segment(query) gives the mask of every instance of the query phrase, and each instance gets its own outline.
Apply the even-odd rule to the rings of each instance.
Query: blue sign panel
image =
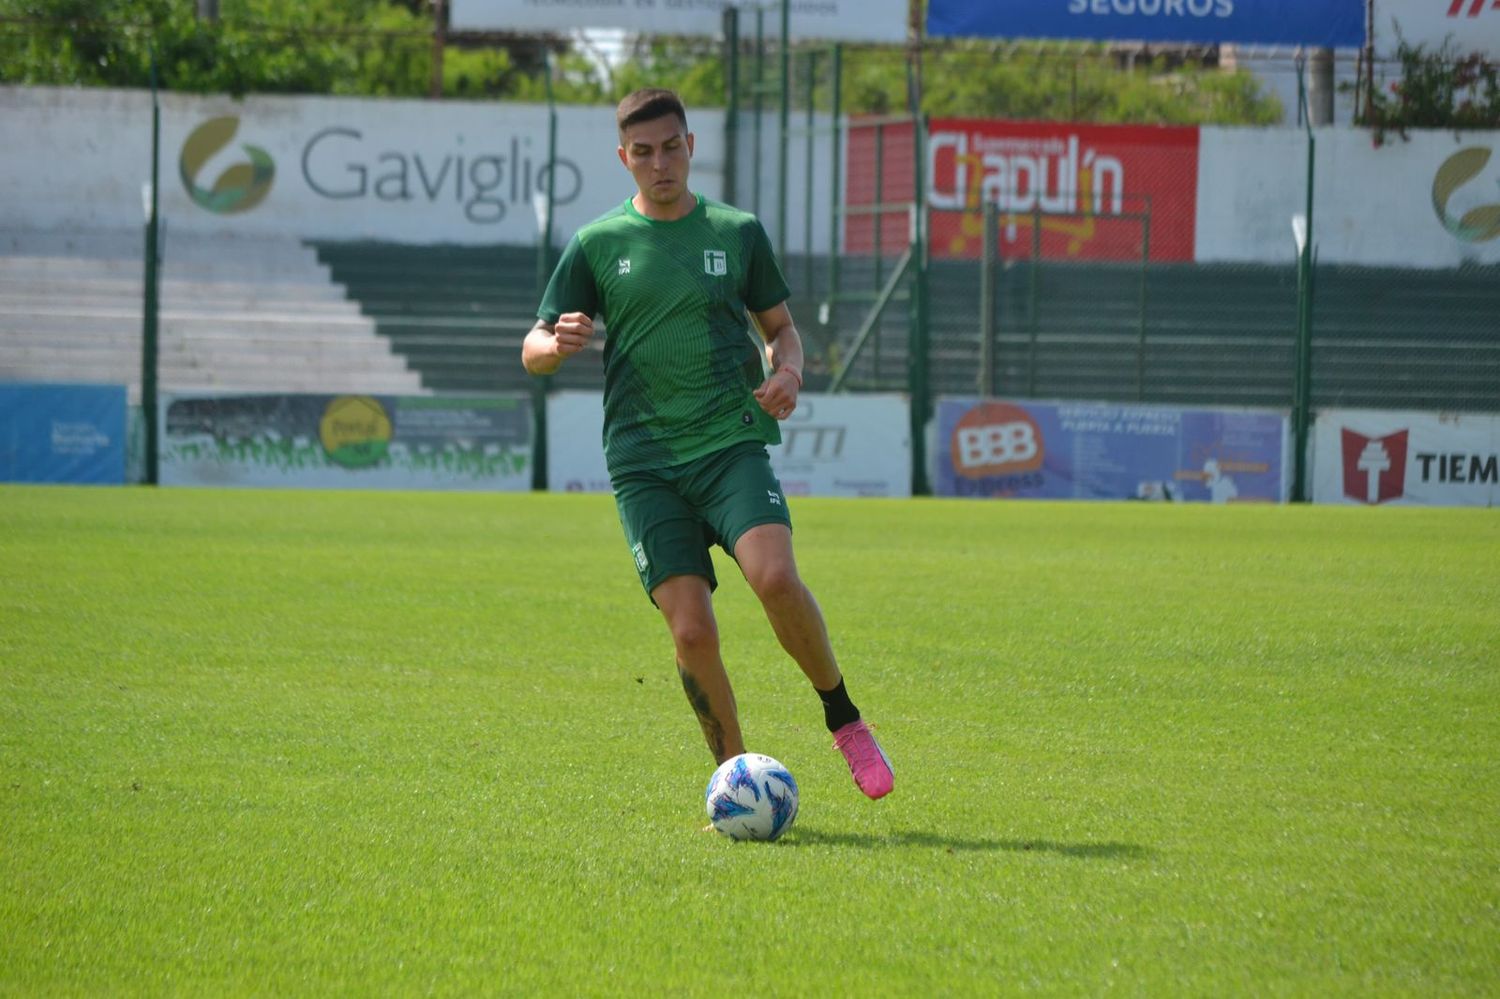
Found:
[[[1361,0],[929,0],[927,31],[930,36],[1119,40],[1174,43],[1231,43],[1354,48],[1365,43],[1365,3]]]
[[[937,494],[947,496],[1065,499],[1131,499],[1212,502],[1281,502],[1287,498],[1286,463],[1287,417],[1272,411],[1186,409],[1138,405],[1008,402],[972,399],[944,399],[938,405]]]
[[[46,384],[0,384],[0,481],[38,483],[123,484],[125,476],[126,392],[124,385],[50,385]]]

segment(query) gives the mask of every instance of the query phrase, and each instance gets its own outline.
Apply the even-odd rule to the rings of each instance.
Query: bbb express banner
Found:
[[[1000,258],[1094,261],[1138,261],[1181,262],[1194,260],[1199,168],[1199,129],[1195,127],[1104,125],[976,119],[935,119],[930,122],[927,169],[931,251],[937,257],[978,258],[983,252],[983,205],[998,205]],[[908,197],[891,178],[911,177],[911,132],[884,128],[878,142],[874,127],[861,127],[856,118],[848,131],[848,200],[851,206],[899,202]],[[845,239],[848,252],[872,252],[875,237],[872,216],[855,212],[846,216]],[[905,213],[884,213],[880,236],[884,251],[906,246],[909,224]],[[875,160],[878,143],[883,165],[877,193]]]
[[[532,425],[529,399],[525,395],[469,397],[278,394],[233,395],[186,393],[167,397],[161,405],[160,481],[163,485],[519,491],[531,488]]]
[[[1284,502],[1289,495],[1289,434],[1286,414],[1267,410],[1215,410],[1157,406],[944,398],[938,404],[935,491],[942,496],[1051,499],[1126,499],[1210,502]]]

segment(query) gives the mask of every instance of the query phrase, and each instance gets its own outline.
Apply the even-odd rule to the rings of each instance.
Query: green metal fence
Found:
[[[955,395],[1278,408],[1292,414],[1302,430],[1313,412],[1329,407],[1500,412],[1500,266],[1471,264],[1442,270],[1320,263],[1314,202],[1306,202],[1304,247],[1281,263],[1200,263],[1162,258],[1163,209],[1141,201],[1112,216],[1126,230],[1121,251],[1100,260],[1045,251],[1044,236],[1090,225],[1089,215],[1035,208],[1022,214],[979,203],[960,211],[930,207],[926,120],[906,106],[854,117],[843,107],[852,77],[901,73],[909,97],[920,87],[910,54],[850,45],[784,45],[784,7],[772,5],[726,15],[725,197],[761,215],[780,250],[808,353],[807,388],[835,392],[898,391],[911,397],[915,491],[923,492],[925,430],[936,396]],[[317,244],[310,249],[430,392],[536,389],[539,419],[546,390],[602,385],[596,354],[572,363],[554,380],[527,379],[515,359],[551,262],[551,238],[531,247],[414,247],[372,244]],[[180,279],[191,260],[183,251],[158,266],[159,233],[147,232],[136,308],[143,343],[135,399],[155,392],[152,357],[161,313],[157,282]],[[193,336],[189,320],[169,315],[176,339]],[[12,282],[11,298],[33,293],[25,276]],[[957,253],[943,234],[963,232],[969,243]],[[1308,166],[1319,134],[1308,130]],[[720,136],[700,135],[710,149]]]

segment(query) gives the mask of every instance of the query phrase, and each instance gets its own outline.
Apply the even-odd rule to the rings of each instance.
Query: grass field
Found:
[[[800,563],[826,611],[854,698],[876,724],[897,769],[896,793],[876,804],[859,797],[822,727],[820,710],[730,563],[721,567],[720,620],[749,745],[787,762],[802,785],[798,824],[779,844],[736,844],[700,831],[709,759],[677,678],[665,629],[639,590],[609,497],[0,487],[0,992],[7,994],[552,994],[961,995],[1021,993],[1179,995],[1500,994],[1500,514],[1490,511],[914,501],[795,501]]]

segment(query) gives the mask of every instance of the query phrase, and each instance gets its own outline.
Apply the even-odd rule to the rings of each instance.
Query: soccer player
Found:
[[[819,606],[801,579],[794,558],[787,501],[770,466],[766,445],[780,443],[779,426],[797,407],[805,355],[787,303],[789,289],[762,226],[753,215],[693,193],[687,183],[694,142],[683,105],[672,91],[646,88],[627,96],[617,108],[618,155],[639,190],[623,204],[580,229],[564,249],[522,350],[523,365],[533,375],[549,374],[592,341],[596,313],[604,318],[604,448],[618,511],[640,581],[671,632],[680,678],[716,762],[745,752],[732,688],[723,663],[712,597],[717,581],[710,552],[715,543],[733,557],[766,612],[778,640],[813,685],[823,705],[826,724],[863,794],[877,799],[893,789],[893,768],[847,692]],[[748,332],[747,310],[762,340],[770,374],[764,377],[759,350]]]

